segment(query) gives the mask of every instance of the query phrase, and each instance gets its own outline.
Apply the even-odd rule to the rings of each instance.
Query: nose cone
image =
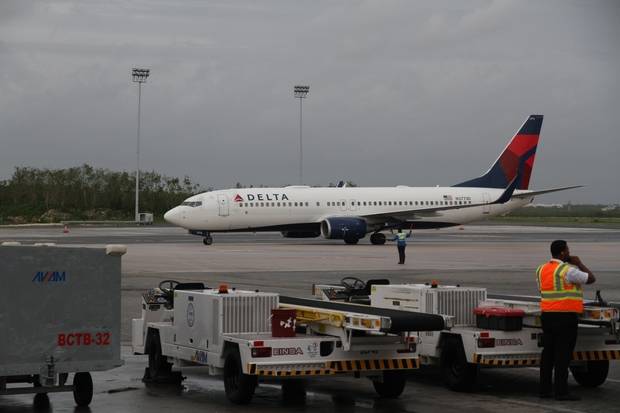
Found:
[[[180,218],[179,214],[178,207],[176,207],[164,213],[164,220],[171,224],[175,225],[180,226]]]

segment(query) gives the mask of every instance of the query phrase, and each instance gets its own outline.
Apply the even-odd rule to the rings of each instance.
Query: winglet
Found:
[[[548,193],[567,190],[571,189],[580,188],[584,186],[582,185],[576,185],[574,186],[560,187],[541,190],[524,192],[514,195],[515,198],[527,198]]]

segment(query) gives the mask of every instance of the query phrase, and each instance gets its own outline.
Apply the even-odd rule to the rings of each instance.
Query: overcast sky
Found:
[[[117,170],[135,170],[137,86],[131,82],[131,67],[150,67],[151,75],[142,90],[142,168],[176,176],[188,175],[205,187],[226,188],[236,183],[280,186],[298,181],[299,107],[292,90],[295,84],[310,84],[310,93],[304,103],[304,182],[320,186],[346,178],[364,186],[412,185],[417,186],[451,185],[484,173],[528,114],[545,114],[530,189],[580,184],[587,187],[539,198],[536,202],[620,202],[620,1],[524,1],[359,1],[105,0],[51,1],[1,0],[0,7],[0,179],[10,178],[15,166],[60,168],[85,164]]]

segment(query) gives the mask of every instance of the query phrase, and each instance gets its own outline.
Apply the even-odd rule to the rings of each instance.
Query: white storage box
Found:
[[[63,247],[50,246],[0,246],[0,331],[2,335],[0,342],[0,377],[31,375],[46,379],[46,384],[54,384],[55,377],[60,373],[99,371],[122,365],[120,354],[120,304],[121,256],[125,250],[123,246],[113,246],[107,250],[102,248]]]
[[[454,316],[454,325],[475,325],[476,318],[473,311],[482,301],[486,300],[486,288],[447,286],[435,286],[424,284],[395,284],[391,285],[372,285],[371,302],[372,307],[390,308],[434,314]]]

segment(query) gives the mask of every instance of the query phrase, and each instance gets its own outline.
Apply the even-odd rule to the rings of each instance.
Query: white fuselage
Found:
[[[467,207],[468,204],[482,204],[492,202],[502,194],[504,189],[451,187],[357,187],[315,188],[303,186],[291,186],[280,188],[252,188],[220,190],[202,193],[191,197],[165,214],[166,221],[187,229],[213,232],[279,230],[288,225],[317,224],[330,217],[360,217],[366,220],[369,232],[383,227],[387,223],[384,216],[372,216],[381,214],[390,215],[399,214],[399,219],[416,227],[436,227],[458,225],[506,213],[530,203],[534,197],[512,198],[507,203]],[[457,205],[463,208],[424,212],[438,208]],[[515,194],[527,193],[527,190],[516,190]]]

